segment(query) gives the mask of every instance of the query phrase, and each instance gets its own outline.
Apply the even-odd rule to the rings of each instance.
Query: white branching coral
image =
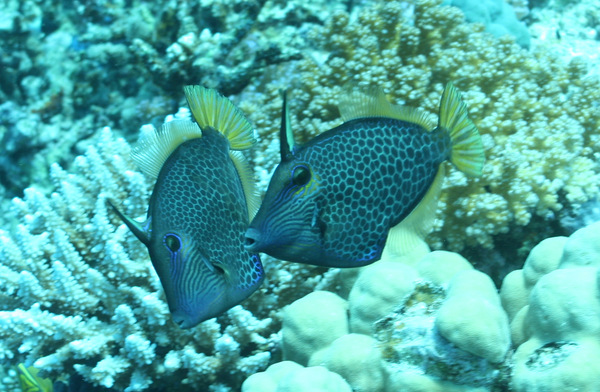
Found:
[[[0,365],[8,367],[22,362],[42,369],[52,379],[77,372],[89,383],[119,390],[140,391],[151,387],[163,390],[176,383],[183,390],[203,390],[217,379],[228,380],[222,387],[236,390],[246,376],[267,367],[278,340],[270,318],[260,319],[239,305],[219,320],[208,320],[192,330],[182,330],[172,322],[158,279],[151,265],[146,250],[107,209],[106,199],[110,198],[132,216],[144,215],[148,203],[149,185],[129,159],[129,145],[106,128],[100,132],[96,144],[89,147],[84,155],[75,158],[72,170],[66,171],[56,164],[51,167],[51,177],[56,189],[48,195],[35,187],[27,188],[24,198],[14,198],[14,226],[0,231]],[[18,390],[17,377],[4,379],[0,391]]]

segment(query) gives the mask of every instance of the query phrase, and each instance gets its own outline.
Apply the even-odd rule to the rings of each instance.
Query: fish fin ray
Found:
[[[174,150],[184,142],[191,139],[202,137],[202,132],[198,125],[188,120],[175,120],[163,124],[159,129],[143,130],[137,142],[133,147],[131,153],[132,158],[143,173],[152,178],[157,178],[160,171],[165,162]]]
[[[434,128],[435,122],[429,114],[419,109],[406,106],[394,105],[387,100],[385,94],[381,88],[377,87],[362,88],[350,87],[345,87],[338,106],[343,121],[347,122],[354,119],[369,117],[386,117],[417,124],[429,131]]]
[[[53,392],[53,386],[52,381],[48,378],[43,378],[39,376],[38,377],[39,369],[32,366],[26,367],[21,363],[17,366],[17,370],[19,374],[19,378],[22,391]]]
[[[245,196],[249,219],[250,222],[257,212],[260,205],[260,198],[254,177],[252,169],[244,155],[239,151],[233,151],[229,150],[229,155],[235,167],[241,182],[243,191]]]
[[[197,85],[184,86],[184,92],[193,116],[200,128],[212,127],[222,134],[228,139],[230,147],[235,150],[242,150],[250,148],[257,143],[252,126],[241,111],[227,98],[219,94],[216,90],[207,88]]]
[[[432,184],[419,204],[412,210],[408,216],[395,226],[390,229],[386,243],[386,252],[399,256],[411,253],[412,250],[424,244],[424,238],[432,230],[435,220],[437,206],[445,175],[445,167],[441,164]]]
[[[106,199],[107,202],[113,210],[117,215],[125,224],[140,241],[147,246],[149,246],[150,240],[148,231],[143,227],[146,226],[147,221],[142,223],[135,220],[127,216],[120,211],[110,199]]]
[[[457,168],[469,176],[476,177],[481,176],[485,158],[484,150],[480,135],[476,126],[468,117],[467,108],[466,104],[462,101],[460,93],[451,83],[448,83],[443,92],[440,104],[440,110],[439,127],[448,131],[452,142],[452,150],[450,160]]]

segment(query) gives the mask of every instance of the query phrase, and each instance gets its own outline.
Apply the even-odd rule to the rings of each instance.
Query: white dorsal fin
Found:
[[[202,137],[202,132],[196,123],[186,120],[175,120],[164,124],[159,129],[149,128],[143,129],[137,142],[133,147],[131,153],[132,158],[143,173],[152,178],[157,178],[164,163],[173,151],[181,144],[187,140]]]

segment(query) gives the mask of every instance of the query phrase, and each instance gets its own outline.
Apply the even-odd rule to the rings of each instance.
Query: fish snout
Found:
[[[261,232],[257,229],[252,227],[247,229],[245,236],[245,243],[244,245],[246,250],[252,252],[258,252],[260,247],[261,241],[261,236],[262,238]]]

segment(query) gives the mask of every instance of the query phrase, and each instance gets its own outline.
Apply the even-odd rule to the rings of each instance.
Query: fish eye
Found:
[[[173,234],[166,234],[164,238],[164,242],[167,248],[172,252],[176,252],[180,250],[181,248],[181,241],[179,237],[177,235]]]
[[[292,170],[292,183],[297,186],[301,186],[305,185],[309,182],[311,178],[311,174],[309,169],[306,166],[302,165],[297,165],[299,166],[295,166]]]

